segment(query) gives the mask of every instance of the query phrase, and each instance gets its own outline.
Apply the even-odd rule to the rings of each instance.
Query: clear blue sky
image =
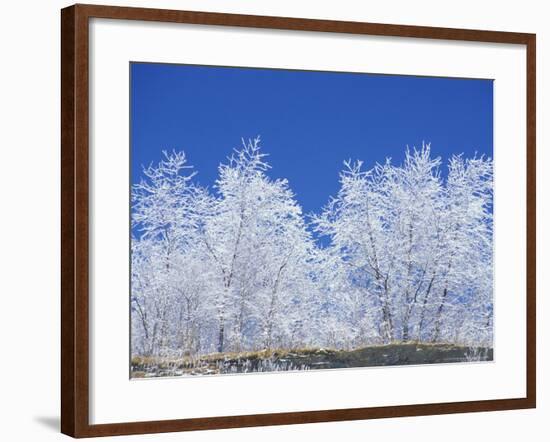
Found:
[[[261,135],[263,148],[272,167],[270,176],[287,178],[305,213],[319,210],[338,189],[338,177],[344,159],[362,159],[368,167],[390,156],[396,164],[402,161],[406,146],[419,146],[423,141],[431,142],[433,154],[446,159],[454,153],[493,155],[493,80],[482,80],[277,70],[266,69],[210,67],[144,63],[131,63],[131,161],[132,183],[140,180],[142,166],[160,161],[162,150],[184,150],[190,162],[198,172],[196,179],[203,185],[211,187],[217,176],[217,167],[240,143],[241,137],[250,138]]]

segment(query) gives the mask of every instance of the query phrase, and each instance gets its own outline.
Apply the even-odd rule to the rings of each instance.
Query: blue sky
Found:
[[[240,143],[241,137],[250,138],[261,135],[263,149],[272,168],[268,175],[287,178],[305,212],[318,212],[338,189],[338,175],[345,159],[362,159],[368,168],[390,156],[397,164],[403,159],[406,146],[420,146],[423,141],[431,143],[433,155],[446,159],[453,154],[462,153],[471,157],[475,152],[493,157],[493,80],[482,80],[278,70],[266,69],[213,67],[145,63],[131,63],[131,170],[133,183],[140,181],[142,166],[160,161],[162,150],[184,150],[190,162],[198,172],[196,181],[211,188],[217,176],[217,167]]]

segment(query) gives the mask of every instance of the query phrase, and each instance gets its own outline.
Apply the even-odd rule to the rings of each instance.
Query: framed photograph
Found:
[[[62,433],[85,437],[531,408],[536,404],[535,229],[535,38],[533,34],[102,6],[75,5],[62,10],[62,214]]]

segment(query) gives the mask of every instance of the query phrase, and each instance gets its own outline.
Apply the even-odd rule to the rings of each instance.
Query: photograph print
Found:
[[[482,363],[493,360],[493,80],[337,72],[168,64],[134,62],[130,64],[130,229],[131,264],[130,299],[131,331],[130,378],[178,377],[453,363]]]

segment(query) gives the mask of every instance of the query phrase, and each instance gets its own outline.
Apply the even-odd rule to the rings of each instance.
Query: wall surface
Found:
[[[42,1],[28,0],[3,4],[0,16],[0,44],[2,64],[0,70],[0,238],[0,328],[1,332],[0,393],[3,413],[1,418],[0,431],[3,440],[53,441],[65,438],[59,432],[59,248],[59,80],[60,76],[59,33],[59,9],[71,3],[56,0]],[[526,0],[522,2],[465,0],[458,2],[422,1],[396,1],[372,2],[347,0],[314,2],[285,0],[247,1],[242,0],[122,1],[108,0],[110,4],[122,5],[390,23],[527,32],[537,33],[538,167],[538,239],[538,343],[538,408],[533,410],[307,425],[200,432],[195,433],[135,436],[130,440],[164,440],[213,441],[223,437],[226,441],[289,440],[397,440],[405,438],[410,441],[517,440],[547,440],[550,411],[550,386],[546,374],[550,369],[550,351],[544,343],[550,338],[550,322],[545,320],[550,304],[545,295],[549,291],[550,279],[545,263],[549,256],[549,234],[543,227],[550,224],[549,204],[543,189],[550,187],[550,176],[543,173],[544,165],[550,165],[548,146],[550,131],[545,123],[550,117],[550,92],[546,79],[550,77],[550,33],[545,2]]]

